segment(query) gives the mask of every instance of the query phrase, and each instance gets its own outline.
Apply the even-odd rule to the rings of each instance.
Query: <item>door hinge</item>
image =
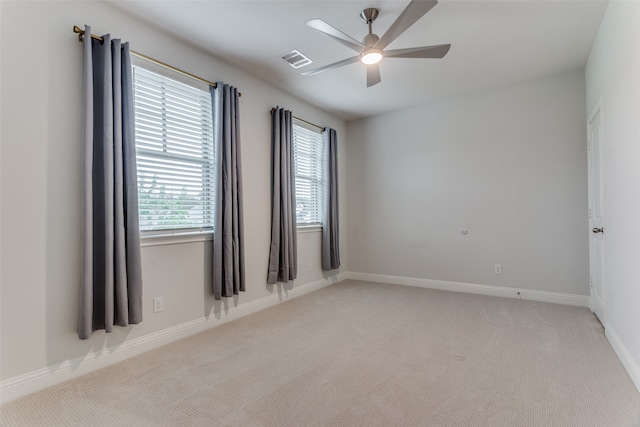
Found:
[[[591,151],[591,139],[588,139],[587,143],[587,147],[588,151]]]
[[[593,281],[592,277],[589,278],[590,286],[591,287],[593,287]]]
[[[592,219],[592,211],[589,207],[588,212],[588,218],[591,219]]]

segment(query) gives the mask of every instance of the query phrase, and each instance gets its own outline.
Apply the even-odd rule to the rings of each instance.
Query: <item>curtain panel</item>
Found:
[[[244,241],[243,216],[242,175],[240,141],[239,112],[239,93],[237,89],[218,81],[217,88],[210,87],[213,105],[214,127],[216,134],[216,191],[215,220],[213,240],[213,288],[214,298],[219,300],[223,297],[231,297],[245,290]]]
[[[322,269],[326,271],[340,268],[339,233],[339,215],[338,192],[338,173],[337,150],[337,134],[336,130],[329,128],[325,128],[322,133],[324,166],[323,175],[324,184],[323,187],[323,217],[322,240]]]
[[[297,277],[297,235],[295,191],[295,175],[293,151],[293,119],[291,111],[276,107],[272,112],[272,175],[271,182],[272,210],[271,239],[268,270],[267,283],[271,284],[293,280]]]
[[[79,339],[88,339],[94,331],[101,329],[111,332],[114,325],[123,326],[140,323],[142,319],[142,279],[138,217],[138,202],[134,123],[132,72],[129,45],[106,34],[101,42],[90,37],[91,27],[85,26],[83,73],[83,181],[82,266],[80,312],[78,329]]]

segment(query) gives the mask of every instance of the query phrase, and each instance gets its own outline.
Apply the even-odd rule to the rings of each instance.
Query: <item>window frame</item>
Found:
[[[323,205],[324,177],[324,150],[322,133],[323,129],[294,117],[292,122],[293,130],[294,160],[294,171],[296,183],[296,221],[298,231],[303,232],[322,230]],[[315,154],[316,159],[312,158],[313,154],[307,157],[307,161],[313,164],[313,169],[316,169],[317,176],[309,176],[298,173],[298,157],[300,154],[297,150],[296,126],[297,127],[317,135]],[[315,180],[316,189],[314,193],[313,183],[310,184],[311,198],[315,193],[316,203],[316,211],[314,214],[317,220],[313,222],[302,222],[298,221],[298,185],[300,177],[306,180]]]
[[[207,174],[203,171],[203,183],[207,181],[204,176],[208,175],[209,189],[208,194],[211,198],[211,202],[206,204],[209,208],[203,207],[203,218],[208,216],[208,222],[200,227],[186,227],[151,229],[142,229],[142,210],[138,201],[140,226],[139,230],[144,246],[162,245],[198,241],[210,240],[214,231],[216,186],[217,186],[216,162],[217,148],[215,122],[212,116],[210,155],[203,163],[207,162],[211,164]],[[139,68],[177,82],[205,92],[211,97],[208,84],[141,57],[132,55],[132,70],[134,77],[134,117],[136,113],[135,90],[135,67]],[[138,141],[136,137],[136,160],[139,160],[139,152]],[[179,159],[180,155],[174,156],[157,156],[162,157]],[[140,175],[140,169],[138,165],[138,183]],[[138,196],[140,199],[140,189],[138,189]]]

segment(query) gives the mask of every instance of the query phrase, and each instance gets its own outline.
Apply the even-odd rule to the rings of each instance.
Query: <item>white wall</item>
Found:
[[[433,103],[348,123],[347,128],[349,252],[350,271],[357,272],[508,287],[588,296],[587,183],[586,122],[584,115],[584,74],[579,70],[467,96]],[[493,275],[495,263],[502,263],[503,275]]]
[[[212,325],[217,317],[224,318],[227,309],[262,301],[270,296],[286,299],[292,289],[266,285],[270,229],[270,109],[277,105],[291,109],[296,116],[337,130],[340,143],[339,161],[342,175],[345,169],[345,123],[214,58],[131,18],[103,3],[84,1],[3,2],[1,6],[2,114],[1,216],[2,250],[1,295],[1,379],[7,384],[63,369],[72,375],[83,370],[81,362],[110,354],[136,339],[206,317]],[[144,293],[143,324],[119,329],[110,334],[98,331],[88,341],[79,341],[76,332],[79,297],[80,262],[81,144],[81,45],[71,27],[92,24],[94,34],[106,33],[130,41],[133,49],[212,81],[222,80],[241,89],[241,128],[244,180],[247,291],[226,304],[214,303],[209,280],[210,242],[143,247]],[[320,233],[299,234],[299,277],[293,291],[301,285],[326,280],[320,269]],[[165,311],[152,314],[152,297],[164,295]],[[346,235],[342,237],[343,271],[347,269]],[[346,208],[343,203],[341,226],[346,230]],[[339,197],[346,198],[346,185],[343,179]],[[313,272],[308,271],[308,263],[313,262]]]
[[[606,333],[640,391],[640,270],[638,262],[640,255],[640,57],[640,3],[632,1],[610,1],[595,42],[586,69],[586,114],[590,115],[601,98],[603,123],[605,200],[606,296]]]

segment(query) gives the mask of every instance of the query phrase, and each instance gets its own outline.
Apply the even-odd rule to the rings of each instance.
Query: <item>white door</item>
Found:
[[[605,248],[604,241],[605,237],[604,224],[604,181],[603,160],[602,103],[600,102],[590,117],[588,124],[588,169],[589,237],[590,265],[590,301],[591,309],[599,319],[603,326],[606,326],[606,293],[605,270]]]

